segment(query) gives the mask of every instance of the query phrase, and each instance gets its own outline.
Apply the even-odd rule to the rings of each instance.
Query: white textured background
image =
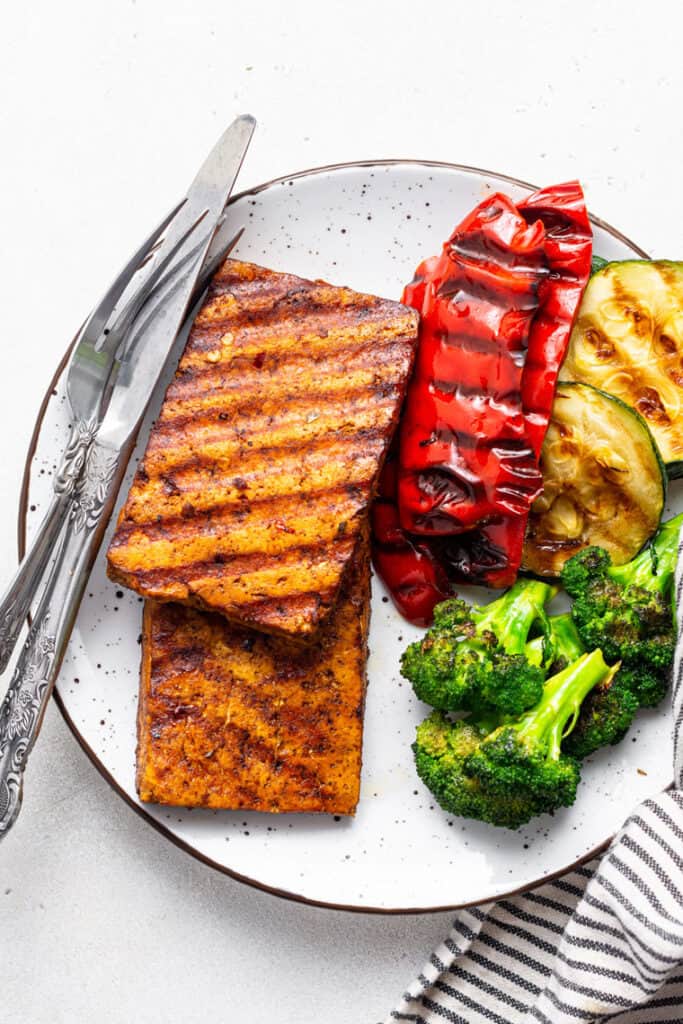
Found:
[[[16,560],[16,509],[26,448],[41,396],[74,329],[145,232],[173,203],[223,127],[239,112],[251,111],[260,125],[239,182],[244,186],[306,167],[344,160],[394,156],[451,160],[499,170],[542,185],[577,175],[585,184],[591,208],[657,256],[683,257],[680,114],[683,82],[679,4],[566,0],[389,2],[178,0],[36,0],[4,5],[0,35],[0,288],[3,364],[0,406],[0,576],[7,579]],[[19,823],[0,849],[0,1019],[3,1024],[135,1024],[374,1022],[384,1015],[447,927],[449,915],[382,918],[318,910],[280,901],[214,873],[171,846],[120,802],[84,756],[52,707],[28,771],[25,807]]]

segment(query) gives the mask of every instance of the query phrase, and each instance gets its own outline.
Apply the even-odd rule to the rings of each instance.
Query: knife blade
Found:
[[[171,349],[194,289],[195,281],[210,245],[213,234],[237,175],[254,130],[254,119],[246,115],[233,123],[202,166],[188,193],[188,199],[173,225],[170,240],[173,244],[173,232],[182,233],[187,224],[200,219],[207,208],[216,212],[200,242],[190,254],[192,270],[178,283],[169,281],[166,300],[142,331],[134,333],[121,360],[108,408],[98,432],[98,440],[103,444],[114,446],[123,444],[142,416]],[[227,189],[216,189],[216,181],[228,183]],[[229,134],[231,145],[226,148],[225,139]],[[145,313],[144,307],[139,318],[144,321]],[[137,342],[142,334],[142,343]]]
[[[167,274],[165,287],[156,290],[138,316],[130,339],[124,345],[108,407],[88,454],[85,466],[71,503],[67,528],[62,533],[56,556],[23,649],[19,657],[7,693],[0,707],[0,840],[9,832],[21,809],[24,768],[41,726],[48,699],[58,674],[84,589],[113,508],[144,412],[168,358],[194,292],[196,282],[253,133],[256,122],[248,114],[236,119],[214,147],[188,190],[186,201],[173,221],[155,258],[162,259],[166,244],[175,245],[190,228],[195,228],[179,251],[181,255],[173,271]]]

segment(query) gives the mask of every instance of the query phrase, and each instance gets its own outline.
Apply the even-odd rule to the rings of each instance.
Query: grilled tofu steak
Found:
[[[417,313],[398,303],[228,259],[214,277],[205,303],[196,320],[120,518],[108,552],[109,577],[151,599],[185,603],[219,613],[240,624],[309,642],[336,601],[343,572],[353,553],[388,443],[395,429],[417,342]]]
[[[353,815],[359,798],[363,712],[369,614],[369,573],[368,544],[365,538],[346,573],[338,603],[313,646],[306,647],[229,623],[224,617],[172,603],[145,602],[138,722],[137,785],[142,801],[184,806],[283,812],[320,812]]]

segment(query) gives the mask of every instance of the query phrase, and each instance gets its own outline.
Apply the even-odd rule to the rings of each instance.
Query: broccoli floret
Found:
[[[485,792],[515,801],[525,807],[525,821],[535,815],[573,804],[580,776],[580,763],[576,758],[562,751],[562,742],[576,722],[582,703],[592,688],[618,670],[609,668],[598,649],[582,656],[566,668],[548,679],[539,704],[519,719],[499,726],[483,738],[479,744],[466,758],[463,765],[465,774],[478,781]]]
[[[560,671],[576,660],[586,651],[570,613],[547,617],[544,634],[528,642],[525,648],[526,657],[533,664],[547,666],[550,675]]]
[[[562,583],[571,597],[581,597],[596,580],[602,580],[607,574],[611,566],[611,558],[605,549],[593,545],[584,549],[566,561],[561,572]]]
[[[562,742],[562,751],[578,759],[584,759],[602,746],[618,744],[626,734],[639,707],[638,699],[633,691],[628,673],[625,669],[616,673],[599,684],[590,692],[584,701],[574,729]]]
[[[439,711],[435,711],[419,725],[413,749],[418,775],[446,811],[458,816],[472,818],[495,825],[514,828],[528,820],[526,798],[517,799],[486,792],[478,781],[465,773],[463,766],[467,757],[476,750],[488,731],[488,724],[477,720],[463,719],[452,723]]]
[[[534,622],[545,619],[544,605],[555,592],[553,587],[537,580],[521,580],[500,597],[484,607],[472,606],[460,599],[449,599],[436,607],[433,626],[423,638],[408,647],[401,660],[401,672],[412,684],[418,698],[439,709],[449,711],[497,708],[507,713],[519,714],[540,700],[545,672],[541,666],[528,662],[525,653],[525,645]]]
[[[664,524],[655,536],[651,544],[630,562],[619,566],[612,565],[608,554],[603,548],[589,547],[568,560],[562,571],[562,580],[568,592],[574,599],[572,618],[587,649],[601,648],[608,663],[619,661],[641,669],[648,665],[657,670],[666,669],[672,662],[675,642],[674,617],[672,610],[672,585],[677,555],[678,537],[683,521],[683,513]]]
[[[665,674],[645,665],[641,667],[624,666],[592,689],[583,702],[576,724],[569,735],[563,740],[562,751],[582,760],[603,746],[615,745],[623,739],[640,707],[654,707],[661,701],[668,688],[668,682]],[[559,619],[568,619],[571,623],[571,616],[560,616],[549,619],[551,631]],[[583,649],[577,632],[578,654]]]
[[[668,689],[667,676],[647,668],[622,667],[617,673],[597,685],[588,695],[584,701],[575,727],[562,744],[562,750],[580,759],[587,757],[601,747],[618,743],[623,739],[640,707],[654,707],[661,701]]]
[[[667,673],[659,672],[643,668],[628,668],[622,668],[621,673],[627,677],[631,689],[638,701],[640,707],[656,707],[665,696],[669,688],[669,677]]]

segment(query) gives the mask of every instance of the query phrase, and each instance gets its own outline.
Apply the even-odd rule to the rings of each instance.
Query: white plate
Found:
[[[355,820],[339,820],[325,816],[193,811],[139,804],[135,790],[135,722],[139,665],[140,599],[108,582],[101,553],[88,587],[57,688],[59,703],[74,733],[98,768],[143,817],[173,841],[212,866],[259,886],[296,899],[360,910],[423,911],[481,902],[531,885],[563,871],[605,843],[637,803],[668,785],[672,758],[667,708],[641,715],[627,741],[591,759],[574,807],[513,832],[451,817],[441,810],[415,775],[410,746],[416,725],[426,713],[398,672],[399,655],[406,643],[421,633],[398,617],[377,578],[373,582],[373,605],[361,799]],[[435,252],[460,218],[490,190],[501,189],[519,199],[528,189],[518,181],[466,168],[407,162],[390,162],[321,169],[279,180],[233,200],[233,223],[247,226],[238,255],[271,267],[398,299],[420,258]],[[26,492],[26,517],[29,534],[48,499],[51,476],[67,435],[67,410],[61,377],[40,421]],[[595,222],[595,253],[611,259],[642,253],[610,228]]]

